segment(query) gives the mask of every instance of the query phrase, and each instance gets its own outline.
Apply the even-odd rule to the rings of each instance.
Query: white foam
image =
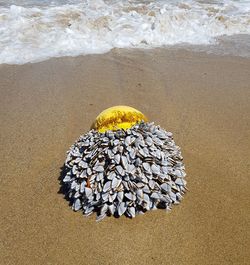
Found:
[[[225,35],[244,34],[250,34],[250,1],[234,1],[230,0],[220,1],[213,1],[209,4],[205,4],[200,1],[189,0],[183,1],[124,1],[104,0],[85,1],[70,1],[70,4],[57,4],[61,1],[50,2],[46,5],[36,5],[29,1],[29,5],[23,6],[9,5],[0,7],[0,63],[19,64],[41,61],[52,57],[69,56],[76,56],[82,54],[104,53],[114,48],[150,48],[183,43],[194,44],[210,44],[215,42],[216,37]]]

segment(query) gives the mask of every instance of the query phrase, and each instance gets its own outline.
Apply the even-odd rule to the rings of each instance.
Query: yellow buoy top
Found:
[[[148,120],[146,116],[139,111],[131,107],[127,106],[114,106],[103,111],[97,116],[95,121],[91,127],[91,129],[93,129],[97,130],[102,133],[108,130],[114,130],[125,129],[125,130],[130,128],[137,123],[142,122],[142,121],[147,122]]]

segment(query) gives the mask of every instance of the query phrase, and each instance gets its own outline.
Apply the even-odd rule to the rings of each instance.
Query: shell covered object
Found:
[[[71,147],[67,154],[63,178],[63,182],[66,187],[67,193],[72,205],[73,210],[77,211],[81,210],[87,216],[96,211],[98,221],[108,215],[134,217],[139,213],[143,213],[149,210],[158,208],[171,209],[172,205],[180,202],[186,190],[185,170],[181,154],[180,149],[175,143],[173,139],[172,133],[166,131],[159,126],[147,122],[147,118],[140,112],[130,107],[124,106],[117,106],[106,110],[99,115],[93,125],[91,130],[87,133],[81,136]]]

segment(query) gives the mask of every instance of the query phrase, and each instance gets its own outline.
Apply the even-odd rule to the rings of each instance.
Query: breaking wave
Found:
[[[235,1],[231,0],[217,1],[196,1],[192,0],[178,1],[131,1],[99,0],[93,1],[89,0],[79,1],[48,1],[28,0],[19,2],[19,6],[15,5],[15,1],[0,0],[0,63],[19,64],[41,61],[52,57],[71,56],[109,52],[113,48],[151,48],[179,44],[205,45],[215,43],[217,38],[221,36],[229,36],[237,34],[250,34],[250,1]]]

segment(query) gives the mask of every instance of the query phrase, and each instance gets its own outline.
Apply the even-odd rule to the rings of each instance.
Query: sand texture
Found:
[[[249,264],[250,256],[249,248],[250,240],[250,202],[249,198],[250,176],[250,60],[237,57],[224,57],[180,51],[169,51],[161,49],[152,51],[116,51],[103,55],[55,59],[41,63],[18,66],[0,65],[0,113],[1,129],[0,148],[1,152],[0,161],[1,170],[0,183],[0,264],[6,265],[11,264],[105,264],[161,264],[182,265]],[[120,104],[133,106],[147,115],[150,120],[173,132],[176,143],[181,146],[186,167],[189,192],[185,196],[183,201],[170,212],[162,210],[152,211],[132,219],[124,218],[106,218],[97,224],[94,216],[85,219],[80,212],[74,213],[59,192],[60,186],[59,182],[60,168],[64,163],[66,151],[80,135],[88,131],[95,117],[105,108]]]

